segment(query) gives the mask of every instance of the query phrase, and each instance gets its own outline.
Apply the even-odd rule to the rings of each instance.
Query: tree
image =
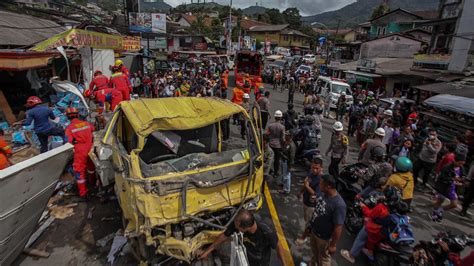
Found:
[[[278,9],[274,8],[270,9],[267,9],[265,12],[268,16],[270,20],[270,23],[275,25],[276,24],[282,24],[286,23],[286,21],[284,17],[280,12]]]
[[[301,26],[301,17],[300,13],[298,9],[294,7],[290,8],[288,8],[284,11],[283,11],[282,15],[284,19],[290,26],[291,27],[295,29],[299,29]]]
[[[390,12],[390,8],[388,4],[384,3],[382,3],[374,8],[373,13],[372,11],[371,19],[374,19],[387,13]]]

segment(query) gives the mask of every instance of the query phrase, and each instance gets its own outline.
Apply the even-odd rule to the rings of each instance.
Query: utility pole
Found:
[[[230,0],[229,11],[229,23],[228,28],[229,26],[228,33],[228,52],[226,53],[230,54],[232,49],[232,0]]]

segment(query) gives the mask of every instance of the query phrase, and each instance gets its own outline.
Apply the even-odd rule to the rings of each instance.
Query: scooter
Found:
[[[385,240],[379,243],[374,251],[374,260],[372,265],[377,266],[404,266],[413,265],[412,263],[413,247],[408,245],[396,245],[387,240]]]
[[[346,202],[353,202],[354,198],[361,192],[363,188],[358,183],[359,179],[366,174],[368,167],[367,165],[361,163],[357,163],[348,166],[343,169],[340,173],[337,180],[337,190],[342,197],[343,197]]]

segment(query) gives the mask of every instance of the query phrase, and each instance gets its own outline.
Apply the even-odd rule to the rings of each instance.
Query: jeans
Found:
[[[431,176],[435,167],[435,163],[427,162],[420,159],[418,159],[415,163],[413,167],[413,174],[415,186],[417,183],[417,179],[421,170],[423,170],[423,175],[422,177],[423,183],[425,186],[428,181],[429,176]]]
[[[356,238],[353,243],[350,251],[350,255],[355,258],[356,257],[358,256],[364,247],[368,239],[368,235],[365,226],[359,231],[359,232],[356,237]]]
[[[283,184],[283,191],[289,193],[291,189],[291,172],[289,171],[288,162],[287,160],[282,159],[281,162],[281,173],[279,182],[282,184]]]
[[[262,129],[265,130],[266,126],[268,121],[269,115],[268,111],[261,111],[261,115]]]
[[[58,127],[54,127],[49,130],[44,132],[39,132],[35,134],[39,137],[38,138],[40,143],[40,152],[43,153],[48,151],[48,140],[49,136],[61,136],[64,140],[65,138],[65,134],[63,129]]]
[[[357,126],[358,118],[356,117],[350,117],[349,119],[348,130],[348,134],[349,136],[353,136],[357,128]]]

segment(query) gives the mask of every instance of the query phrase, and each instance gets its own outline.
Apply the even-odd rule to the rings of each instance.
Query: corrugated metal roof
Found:
[[[27,15],[25,15],[4,11],[0,11],[0,45],[28,46],[47,39],[66,30],[66,28],[52,21],[39,18]]]
[[[259,26],[255,26],[250,28],[249,31],[253,32],[264,31],[280,31],[288,27],[290,25],[288,24],[281,24],[277,25],[273,25]]]

